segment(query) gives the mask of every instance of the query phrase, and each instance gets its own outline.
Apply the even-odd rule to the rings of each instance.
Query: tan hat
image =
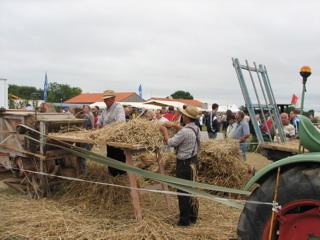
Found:
[[[106,99],[111,98],[116,96],[116,93],[112,90],[107,90],[103,92],[103,95],[102,99]]]
[[[196,107],[191,105],[188,105],[186,109],[182,109],[180,110],[182,114],[183,114],[190,118],[195,119],[199,119],[201,115],[200,114],[200,113]]]

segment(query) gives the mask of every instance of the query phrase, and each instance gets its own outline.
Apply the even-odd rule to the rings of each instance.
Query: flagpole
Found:
[[[43,98],[44,102],[47,102],[47,91],[48,85],[47,72],[45,72],[45,76],[44,87],[44,91]]]

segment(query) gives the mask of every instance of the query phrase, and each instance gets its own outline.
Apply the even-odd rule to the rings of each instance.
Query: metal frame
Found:
[[[239,82],[240,86],[245,102],[246,107],[248,110],[252,124],[256,134],[259,143],[265,143],[259,125],[258,121],[256,119],[256,115],[255,108],[259,109],[261,113],[263,113],[267,111],[273,123],[271,127],[275,130],[278,129],[277,134],[280,138],[280,142],[286,142],[286,139],[280,117],[279,110],[276,103],[269,79],[267,72],[266,67],[260,64],[259,69],[254,61],[253,63],[253,67],[249,65],[248,61],[246,59],[246,65],[241,65],[238,58],[234,59],[232,58],[233,63]],[[250,95],[247,84],[244,77],[242,70],[248,71],[255,96],[257,100],[258,104],[253,104]],[[270,133],[270,129],[268,129],[268,135],[270,142],[274,142]],[[262,100],[261,100],[257,90],[261,90],[263,96]],[[262,115],[263,121],[266,122],[267,120],[263,114]],[[257,74],[257,78],[253,78],[253,74]]]

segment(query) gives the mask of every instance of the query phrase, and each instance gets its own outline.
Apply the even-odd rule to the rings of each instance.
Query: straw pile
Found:
[[[247,172],[247,165],[240,157],[240,149],[238,141],[234,140],[210,140],[201,142],[201,147],[198,158],[201,163],[201,167],[198,173],[198,182],[201,182],[219,186],[240,189],[243,187],[250,177]],[[158,169],[154,154],[141,154],[136,157],[136,166],[158,173]],[[175,176],[176,156],[173,152],[163,152],[161,161],[163,162],[167,175]]]
[[[243,187],[250,177],[247,172],[247,164],[241,159],[240,152],[239,142],[235,140],[209,140],[201,143],[201,149],[198,155],[199,159],[201,162],[201,169],[199,172],[199,181],[204,182],[215,185],[232,188],[240,189]]]
[[[131,203],[124,203],[118,206],[116,211],[111,212],[107,210],[93,211],[63,204],[59,202],[47,199],[33,200],[27,199],[18,195],[12,195],[10,196],[0,193],[0,211],[1,215],[0,222],[0,239],[49,239],[64,239],[69,240],[78,239],[82,240],[87,239],[104,239],[117,240],[130,239],[134,240],[149,239],[157,240],[164,239],[170,240],[181,239],[188,240],[199,239],[227,239],[236,236],[236,225],[240,214],[240,210],[229,207],[204,199],[200,199],[200,219],[198,223],[187,228],[181,228],[172,226],[177,220],[178,208],[175,196],[171,199],[175,202],[170,210],[164,205],[164,199],[163,195],[149,193],[146,198],[142,201],[142,210],[144,219],[140,222],[136,222],[133,216],[133,209]]]
[[[73,182],[67,183],[61,187],[59,194],[55,197],[61,202],[68,204],[77,205],[84,209],[100,210],[101,209],[112,211],[116,210],[117,205],[122,204],[125,202],[131,202],[130,190],[125,188],[119,188],[112,186],[94,184],[87,182],[81,182],[75,181]],[[87,171],[78,178],[89,181],[99,182],[124,186],[129,186],[129,182],[128,177],[126,174],[115,177],[109,175],[107,166],[96,163],[91,161],[87,161],[88,167]],[[137,176],[138,182],[139,185],[143,185],[141,177]]]
[[[99,142],[112,142],[139,145],[145,146],[148,150],[153,151],[158,148],[164,145],[162,132],[161,134],[160,130],[160,126],[164,123],[155,122],[137,118],[126,122],[116,122],[109,124],[102,128],[97,130],[85,130],[83,129],[78,131],[68,132],[64,131],[59,133],[52,133],[51,136],[65,136],[84,139],[88,139]],[[173,136],[175,132],[173,128],[169,128],[169,135]]]

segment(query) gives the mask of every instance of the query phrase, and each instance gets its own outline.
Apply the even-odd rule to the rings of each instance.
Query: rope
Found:
[[[230,199],[215,197],[208,197],[195,194],[184,193],[178,192],[159,190],[143,188],[132,187],[115,184],[110,183],[106,183],[88,180],[81,179],[77,178],[62,176],[40,172],[35,171],[16,168],[12,167],[11,169],[18,170],[30,173],[37,174],[50,177],[54,177],[72,181],[84,182],[89,183],[108,186],[123,188],[127,189],[140,191],[143,192],[147,192],[160,193],[179,196],[199,197],[204,198],[211,200],[217,200],[229,202],[247,203],[265,205],[270,205],[276,208],[278,207],[278,203],[264,202],[254,201],[244,200],[234,199]]]

